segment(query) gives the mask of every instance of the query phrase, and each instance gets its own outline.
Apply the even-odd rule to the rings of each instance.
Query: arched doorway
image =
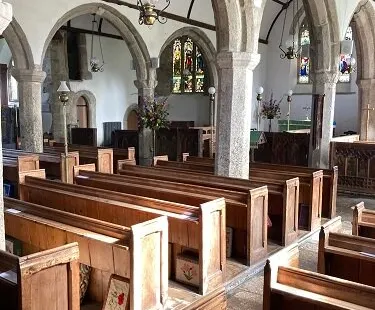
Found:
[[[89,114],[88,104],[86,100],[82,95],[81,97],[79,97],[76,104],[77,114],[77,123],[79,128],[88,128],[89,120]]]
[[[138,118],[136,110],[133,109],[128,115],[127,120],[127,130],[137,130],[138,128]]]

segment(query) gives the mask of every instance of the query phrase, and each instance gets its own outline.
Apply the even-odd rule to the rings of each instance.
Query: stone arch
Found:
[[[373,108],[373,98],[375,94],[374,87],[375,89],[375,9],[369,1],[362,0],[358,5],[353,15],[351,24],[353,28],[357,55],[357,74],[358,96],[358,113],[359,119],[358,124],[361,140],[375,140],[375,119],[374,112],[368,112],[364,109],[369,105]],[[369,123],[367,128],[367,122]]]
[[[90,3],[81,5],[71,10],[63,15],[51,30],[44,45],[41,62],[42,63],[47,49],[54,35],[67,21],[79,16],[87,14],[92,14],[96,13],[111,23],[119,32],[125,41],[133,58],[135,64],[138,80],[148,80],[149,78],[151,63],[150,56],[146,45],[143,39],[129,19],[112,7],[102,3]]]
[[[21,27],[13,16],[13,19],[7,28],[4,30],[3,35],[11,51],[14,60],[14,64],[15,68],[20,69],[25,69],[30,70],[34,69],[34,61],[31,49],[25,34]]]
[[[334,1],[316,0],[303,0],[305,10],[311,29],[311,46],[313,61],[313,72],[315,73],[330,72],[338,74],[338,67],[337,65],[339,60],[340,46],[340,40],[341,42],[339,27],[336,4]]]
[[[75,124],[77,120],[77,114],[76,116],[77,111],[75,107],[79,98],[82,97],[86,100],[88,107],[88,127],[91,128],[95,128],[96,126],[96,99],[95,95],[91,92],[86,90],[82,90],[77,92],[72,92],[72,95],[69,104],[71,108],[67,109],[67,111],[70,111],[71,115],[67,117],[72,121],[67,123],[71,124]]]
[[[184,27],[177,30],[167,39],[163,45],[160,50],[159,57],[160,57],[165,48],[170,44],[176,39],[183,36],[187,36],[190,37],[203,53],[208,66],[209,79],[217,89],[218,83],[218,74],[216,64],[216,50],[210,39],[208,37],[205,32],[198,28],[194,27]]]
[[[248,52],[257,53],[259,34],[263,12],[266,0],[248,1],[237,0],[235,1],[221,0],[223,1],[212,0],[212,4],[216,26],[217,46],[218,52]]]
[[[126,109],[123,120],[123,122],[124,129],[126,129],[128,128],[127,121],[128,123],[128,118],[131,112],[135,110],[138,110],[138,105],[139,104],[135,103],[131,105]]]

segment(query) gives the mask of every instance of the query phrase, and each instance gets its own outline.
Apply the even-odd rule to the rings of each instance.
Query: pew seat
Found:
[[[324,274],[355,282],[375,287],[375,279],[374,275],[375,267],[375,239],[336,233],[325,233],[324,228],[320,230],[319,241],[318,264],[318,272]]]
[[[120,193],[77,185],[67,184],[59,182],[37,178],[27,178],[20,188],[21,200],[43,205],[75,214],[78,214],[119,225],[130,226],[161,216],[167,216],[169,224],[169,243],[173,246],[170,250],[172,257],[170,264],[172,278],[175,278],[174,269],[178,255],[190,249],[196,253],[199,264],[199,292],[204,295],[224,284],[226,263],[225,250],[225,199],[218,199],[204,203],[198,206],[186,205],[144,197]]]
[[[101,303],[105,300],[108,281],[112,274],[129,279],[130,287],[129,296],[131,310],[142,309],[160,309],[165,305],[168,295],[168,273],[167,268],[168,246],[167,233],[168,235],[167,219],[162,217],[157,218],[128,227],[117,225],[54,209],[13,199],[5,199],[4,203],[5,209],[5,226],[6,234],[23,242],[25,250],[30,252],[50,249],[72,242],[77,242],[79,247],[79,262],[92,267],[88,292],[89,297],[92,301]],[[73,284],[79,286],[79,276]],[[141,286],[144,291],[138,290]]]

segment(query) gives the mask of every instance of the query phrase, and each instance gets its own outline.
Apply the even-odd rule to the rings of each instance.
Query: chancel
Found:
[[[113,310],[214,310],[375,309],[375,161],[375,1],[361,0],[84,0],[0,0],[0,67],[1,133],[0,172],[0,309]]]

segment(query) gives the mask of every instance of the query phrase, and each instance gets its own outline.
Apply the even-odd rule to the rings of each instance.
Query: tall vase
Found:
[[[269,130],[267,131],[271,132],[272,130],[272,119],[274,118],[270,118],[268,119],[269,121]]]

